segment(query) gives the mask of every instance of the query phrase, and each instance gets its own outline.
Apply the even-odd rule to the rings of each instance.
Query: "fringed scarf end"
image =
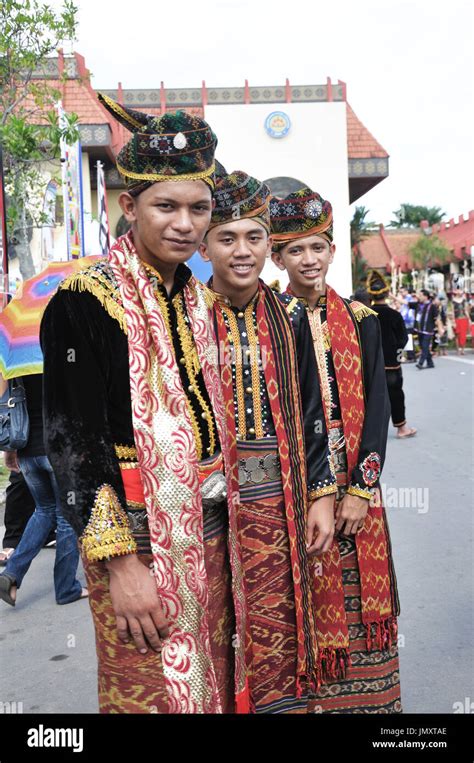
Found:
[[[366,624],[366,641],[368,651],[376,650],[383,651],[390,649],[393,645],[397,643],[398,635],[398,625],[396,617],[391,616],[382,620],[377,621]]]
[[[317,670],[317,692],[322,684],[337,680],[341,680],[346,677],[347,669],[351,664],[350,652],[347,648],[324,648],[319,651]]]

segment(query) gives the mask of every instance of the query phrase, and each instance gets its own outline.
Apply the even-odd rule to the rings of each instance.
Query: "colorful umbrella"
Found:
[[[64,262],[51,262],[42,272],[26,281],[19,287],[19,291],[0,315],[0,372],[5,379],[32,374],[43,373],[43,358],[39,340],[39,331],[42,315],[50,299],[56,291],[61,281],[69,275],[97,261],[97,254]]]

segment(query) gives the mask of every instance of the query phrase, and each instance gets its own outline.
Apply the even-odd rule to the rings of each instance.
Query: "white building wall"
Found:
[[[334,262],[329,271],[328,282],[343,296],[349,296],[351,291],[350,220],[347,147],[346,106],[345,102],[324,102],[320,103],[297,103],[206,106],[205,117],[218,137],[217,157],[229,172],[238,168],[262,180],[280,176],[292,177],[308,185],[332,203],[334,215],[334,239],[337,249]],[[273,138],[268,135],[264,126],[266,117],[274,110],[286,112],[291,121],[291,129],[284,138]],[[283,285],[287,282],[270,262],[264,269],[264,278],[268,282],[277,277]]]

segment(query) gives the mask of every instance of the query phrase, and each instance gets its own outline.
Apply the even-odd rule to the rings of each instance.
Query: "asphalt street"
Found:
[[[465,359],[437,358],[436,369],[419,371],[412,365],[404,365],[408,423],[418,429],[417,437],[403,441],[395,440],[393,427],[389,434],[387,458],[382,480],[390,526],[402,610],[399,622],[402,698],[405,712],[428,713],[469,712],[470,702],[474,700],[472,645],[473,558],[472,553],[473,466],[472,459],[474,355],[467,355]],[[96,664],[93,628],[87,600],[64,606],[55,605],[52,582],[53,578],[54,550],[44,549],[34,561],[18,595],[18,603],[14,609],[0,601],[1,676],[0,711],[63,713],[97,713]]]

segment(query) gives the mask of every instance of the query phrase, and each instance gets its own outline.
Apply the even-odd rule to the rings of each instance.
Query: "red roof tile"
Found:
[[[350,159],[361,158],[384,158],[389,156],[385,149],[380,144],[358,118],[348,103],[346,103],[347,123],[348,156]]]
[[[362,256],[370,268],[384,269],[388,272],[391,272],[391,261],[404,272],[411,269],[413,265],[409,253],[410,248],[420,236],[420,232],[415,230],[405,231],[398,230],[392,231],[382,229],[377,233],[372,234],[361,242],[360,247]]]

